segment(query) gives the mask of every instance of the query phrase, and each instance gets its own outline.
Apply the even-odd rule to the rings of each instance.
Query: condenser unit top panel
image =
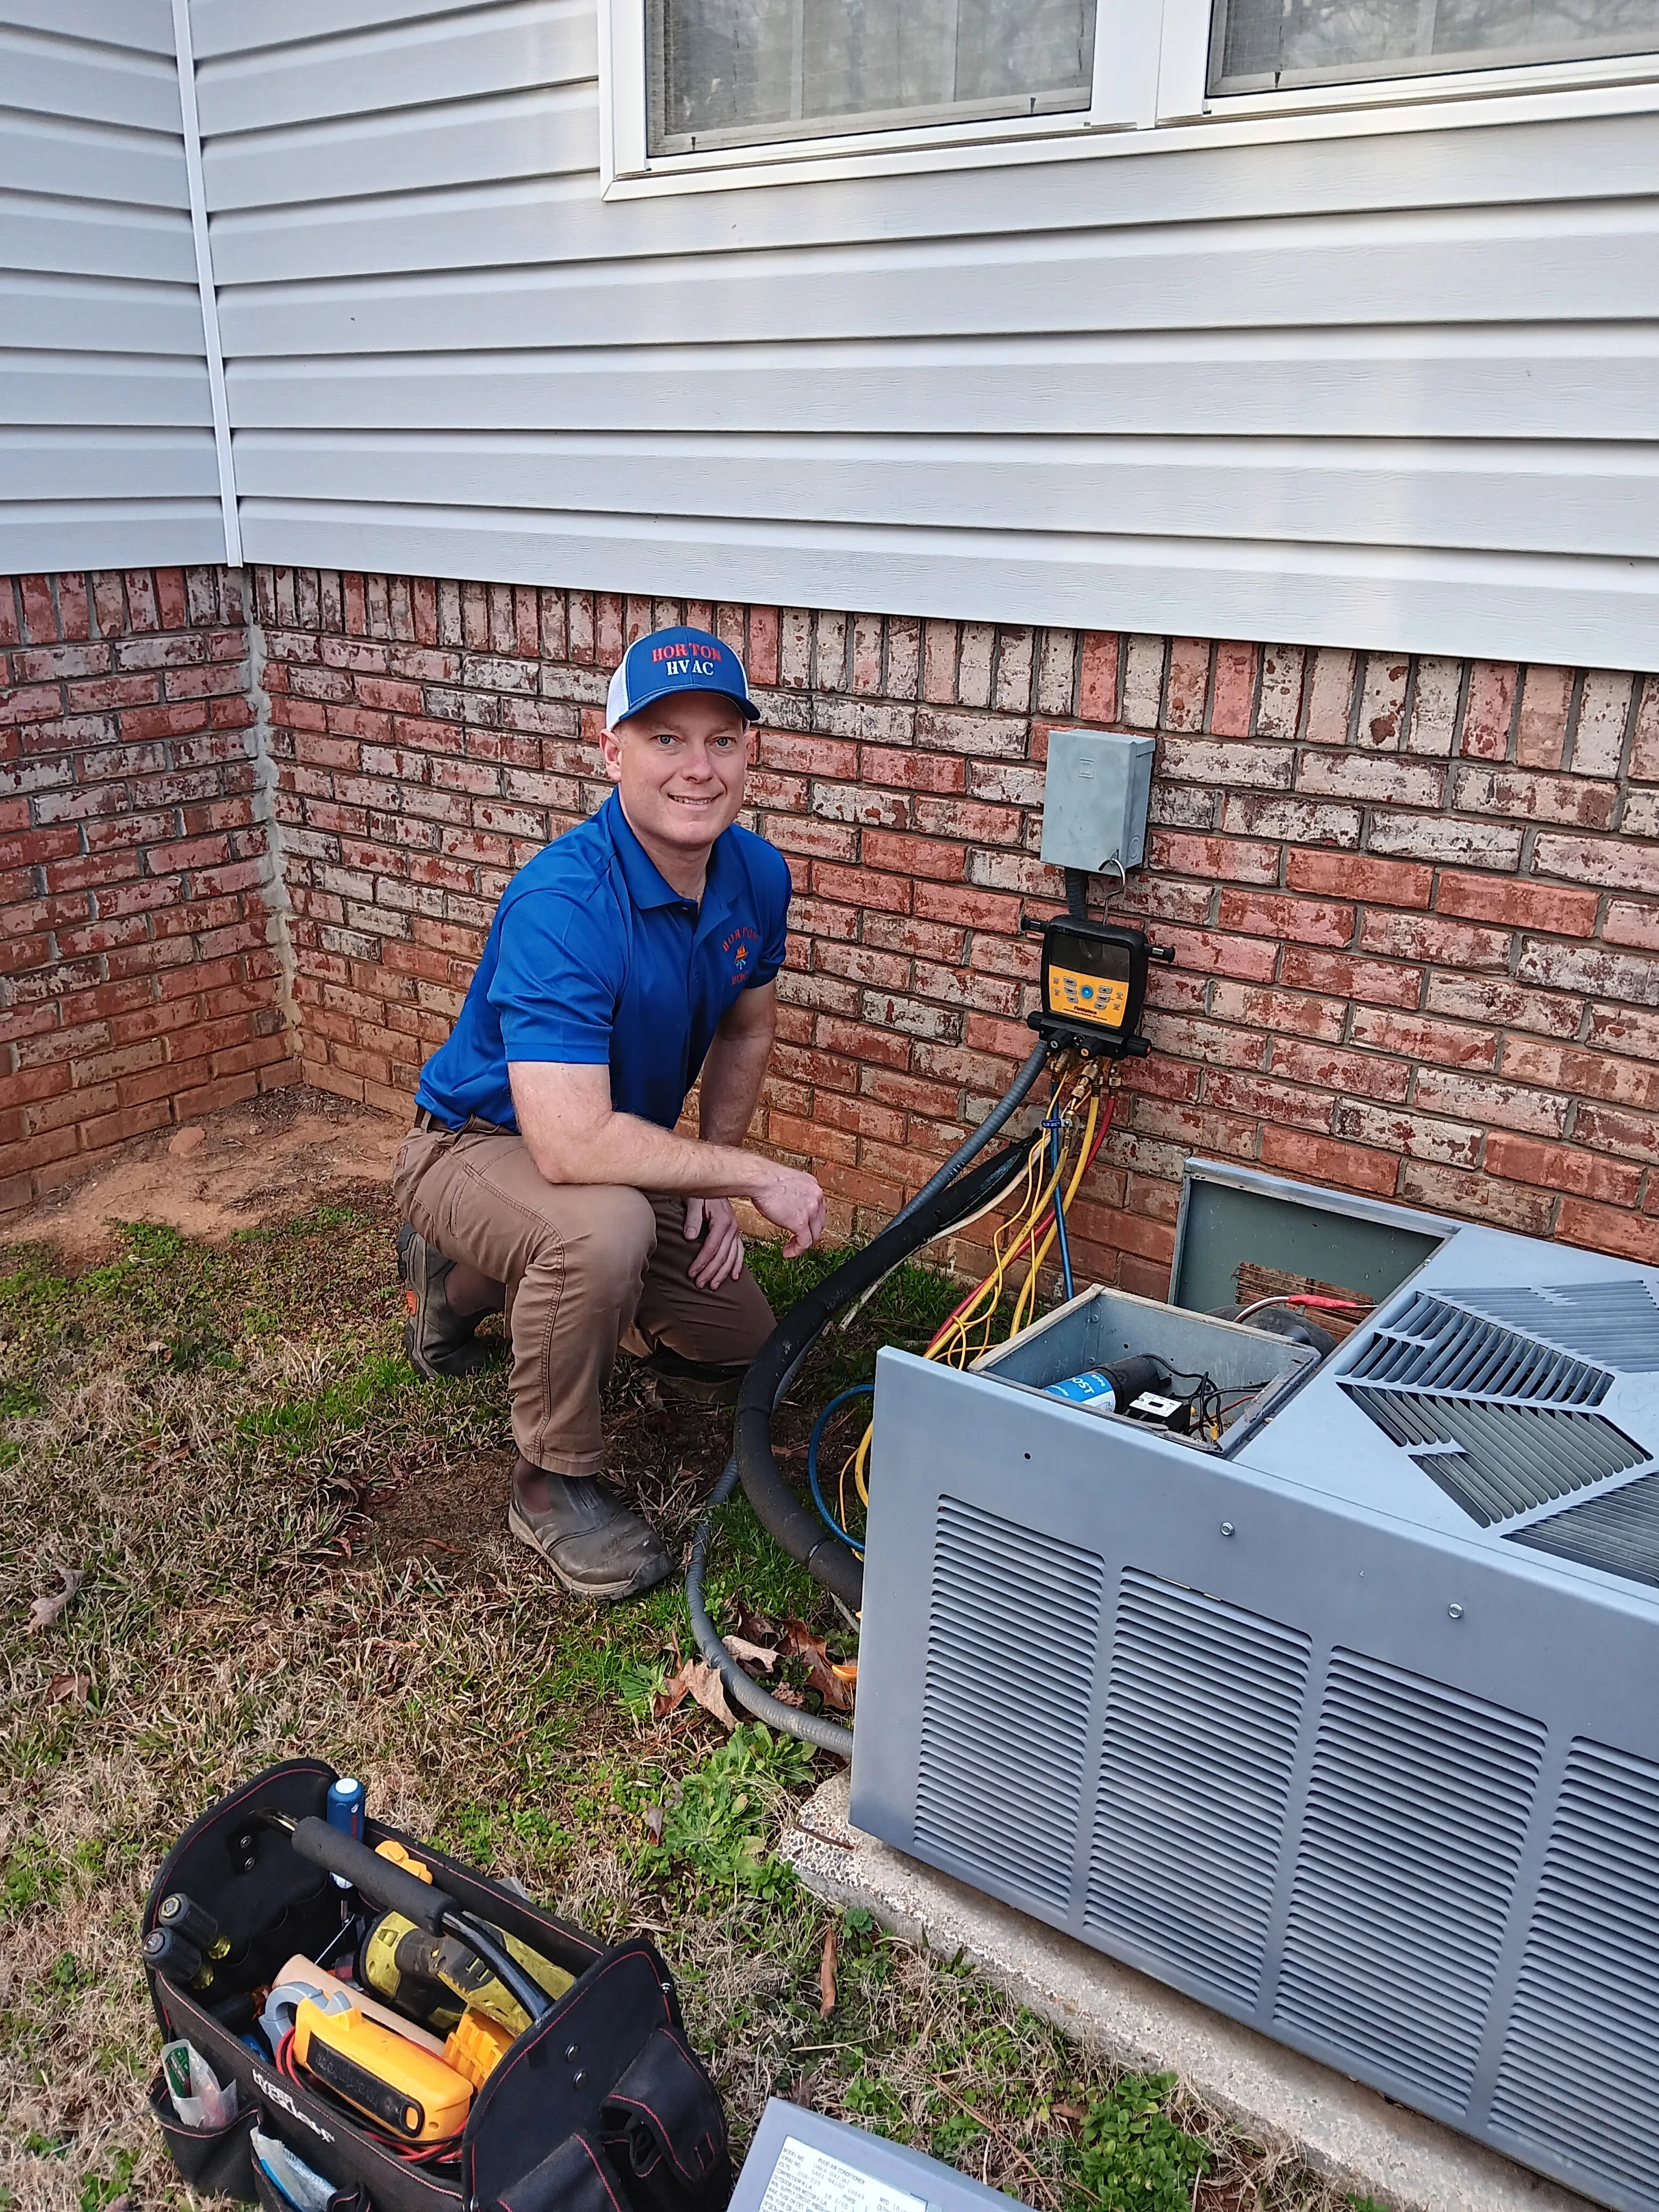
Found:
[[[1470,1226],[1454,1232],[1298,1394],[1239,1449],[1238,1465],[1422,1528],[1486,1544],[1570,1571],[1613,1577],[1632,1596],[1659,1603],[1659,1273],[1603,1256]]]

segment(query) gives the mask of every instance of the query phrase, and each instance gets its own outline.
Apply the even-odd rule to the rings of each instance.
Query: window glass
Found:
[[[1659,0],[1218,0],[1210,90],[1232,92],[1638,53],[1659,49]]]
[[[897,126],[1087,110],[1091,95],[1096,0],[649,0],[647,52],[649,150],[654,155]]]

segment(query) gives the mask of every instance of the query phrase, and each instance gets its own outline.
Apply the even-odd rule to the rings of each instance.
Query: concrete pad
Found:
[[[951,1956],[959,1950],[996,1986],[1111,2061],[1141,2071],[1175,2071],[1201,2100],[1264,2148],[1290,2150],[1335,2187],[1408,2212],[1584,2212],[1589,2201],[1314,2061],[1289,2050],[852,1827],[848,1819],[849,1778],[839,1774],[805,1802],[781,1848],[810,1891],[838,1905],[865,1907],[886,1928]]]

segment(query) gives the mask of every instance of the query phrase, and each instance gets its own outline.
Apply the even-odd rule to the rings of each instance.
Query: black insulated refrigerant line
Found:
[[[729,1697],[771,1727],[849,1759],[853,1730],[784,1704],[761,1688],[730,1654],[708,1614],[702,1587],[714,1514],[732,1496],[739,1478],[756,1516],[771,1535],[849,1611],[857,1612],[862,1599],[862,1565],[797,1497],[777,1465],[769,1430],[775,1408],[822,1331],[836,1316],[917,1250],[1001,1194],[1024,1170],[1028,1148],[1024,1142],[1009,1145],[988,1161],[978,1158],[1019,1109],[1041,1074],[1050,1048],[1039,1042],[991,1114],[866,1248],[854,1255],[791,1310],[763,1346],[744,1378],[736,1413],[733,1453],[696,1534],[684,1589],[694,1632],[703,1656],[719,1670]]]

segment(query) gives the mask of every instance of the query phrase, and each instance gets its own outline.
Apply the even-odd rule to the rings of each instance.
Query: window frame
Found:
[[[1659,53],[1435,73],[1213,95],[1207,89],[1212,39],[1212,0],[1098,0],[1091,107],[1028,118],[921,125],[651,156],[647,150],[647,0],[599,0],[600,166],[603,198],[618,199],[982,167],[999,167],[1218,145],[1369,136],[1529,120],[1659,112]]]

